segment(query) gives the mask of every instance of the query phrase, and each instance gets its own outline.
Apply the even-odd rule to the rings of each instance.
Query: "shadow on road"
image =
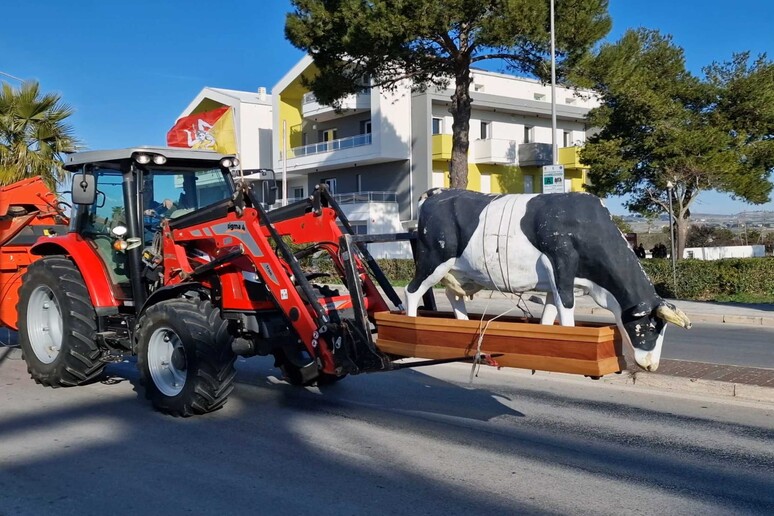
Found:
[[[563,419],[531,416],[529,409],[515,410],[498,401],[504,395],[482,389],[471,389],[410,370],[348,378],[326,390],[296,388],[280,381],[269,359],[252,359],[239,363],[238,387],[223,411],[183,420],[156,413],[142,397],[131,362],[108,366],[108,376],[130,380],[119,384],[50,390],[30,384],[25,408],[14,407],[9,399],[0,413],[0,483],[0,511],[15,514],[101,514],[108,505],[114,513],[191,513],[384,514],[508,514],[546,512],[544,501],[525,502],[521,495],[525,472],[535,467],[573,473],[604,482],[617,482],[714,506],[726,511],[754,510],[774,503],[774,478],[760,474],[772,466],[749,459],[746,470],[728,467],[729,454],[723,450],[709,451],[699,443],[681,445],[647,430],[657,414],[635,409],[623,412],[615,402],[588,405],[600,418],[620,416],[644,427],[636,439],[593,430]],[[738,424],[717,427],[719,438],[746,430]],[[469,458],[465,463],[447,465],[446,448]],[[567,399],[547,392],[541,402],[561,406]],[[526,398],[505,398],[509,405],[527,406]],[[699,423],[675,416],[674,424],[690,425]],[[439,465],[428,463],[427,452],[436,454]]]

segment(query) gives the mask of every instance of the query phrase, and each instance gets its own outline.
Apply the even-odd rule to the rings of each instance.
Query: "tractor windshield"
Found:
[[[178,170],[152,169],[144,172],[144,209],[160,217],[173,219],[190,212],[218,202],[231,196],[231,188],[221,170],[216,168],[200,170]]]

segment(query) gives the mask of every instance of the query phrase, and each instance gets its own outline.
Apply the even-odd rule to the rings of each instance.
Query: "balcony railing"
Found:
[[[452,141],[452,134],[434,134],[432,137],[432,160],[446,160],[451,159]]]
[[[288,154],[288,158],[293,158],[307,156],[327,152],[358,147],[372,144],[372,134],[368,133],[350,137],[323,142],[292,148]]]
[[[397,202],[396,193],[387,191],[367,191],[365,192],[335,194],[334,199],[340,204],[351,204],[373,202]]]
[[[568,168],[583,168],[583,165],[580,159],[580,146],[573,146],[569,147],[558,148],[558,162]]]
[[[347,193],[339,194],[334,194],[334,198],[339,205],[350,204],[356,204],[372,202],[397,202],[397,193],[388,191],[368,191],[364,192]],[[288,204],[308,199],[310,197],[289,197],[287,203]],[[280,198],[268,208],[275,209],[284,205]]]
[[[518,145],[515,140],[497,139],[481,139],[470,142],[470,154],[471,158],[474,163],[488,163],[502,165],[514,165],[518,164]]]
[[[552,162],[552,145],[548,143],[531,142],[518,145],[518,163],[522,166],[539,166],[550,165]]]

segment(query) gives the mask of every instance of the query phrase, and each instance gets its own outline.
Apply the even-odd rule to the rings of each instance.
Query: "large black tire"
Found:
[[[38,383],[52,387],[69,387],[91,382],[100,376],[106,364],[100,360],[101,352],[95,340],[97,330],[96,313],[85,284],[83,277],[73,262],[64,256],[47,256],[31,264],[23,276],[18,307],[19,342],[31,377]]]
[[[220,311],[209,300],[189,299],[173,299],[160,302],[147,310],[138,321],[136,336],[139,372],[146,396],[159,411],[175,416],[188,417],[192,415],[212,412],[222,407],[233,389],[236,372],[234,365],[236,357],[231,348],[233,337],[229,331],[228,322],[222,318]]]

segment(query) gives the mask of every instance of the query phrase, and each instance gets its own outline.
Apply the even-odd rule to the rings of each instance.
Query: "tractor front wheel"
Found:
[[[234,367],[235,357],[231,345],[233,338],[229,331],[228,322],[222,318],[220,311],[207,300],[191,299],[173,299],[160,302],[147,310],[140,318],[136,332],[138,367],[147,398],[152,402],[155,408],[170,415],[186,417],[215,411],[223,406],[232,390],[236,371]]]
[[[19,342],[31,377],[38,383],[51,387],[74,386],[90,382],[100,376],[106,364],[100,360],[101,352],[95,341],[97,329],[96,313],[82,275],[71,260],[63,256],[47,256],[31,264],[23,276],[19,296],[18,312]]]

